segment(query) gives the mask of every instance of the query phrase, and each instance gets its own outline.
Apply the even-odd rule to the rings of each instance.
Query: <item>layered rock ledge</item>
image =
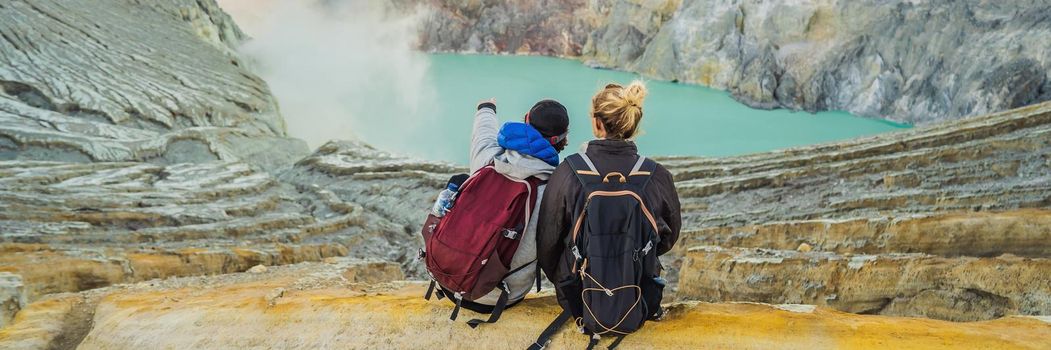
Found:
[[[155,278],[239,272],[259,264],[269,265],[313,261],[336,255],[382,259],[400,264],[409,277],[423,278],[422,266],[413,260],[421,244],[416,234],[424,211],[448,176],[465,170],[454,165],[420,161],[392,155],[359,143],[333,142],[274,176],[241,163],[213,162],[197,164],[0,162],[3,234],[0,240],[6,243],[0,269],[21,276],[24,296],[30,302],[48,293],[71,292]],[[683,204],[684,232],[676,250],[665,259],[673,292],[678,278],[720,269],[681,263],[688,247],[703,245],[791,250],[801,246],[835,255],[919,253],[960,260],[1009,254],[1040,260],[1047,257],[1051,198],[1051,103],[1008,112],[863,139],[732,158],[661,158],[675,175]],[[912,298],[930,298],[931,292],[882,296],[913,307],[902,309],[845,307],[841,310],[964,320],[990,319],[1011,314],[1047,314],[1043,307],[1023,306],[1023,298],[980,286],[957,285],[942,301],[968,297],[976,307],[951,312]],[[759,294],[728,287],[717,295],[684,293],[678,298],[708,301],[809,302],[821,304],[819,299],[792,299],[794,285]],[[1036,273],[1033,280],[1005,280],[1004,284],[1034,283],[1028,301],[1051,290]],[[939,281],[923,274],[913,276],[916,285],[936,285]],[[909,265],[894,265],[888,273],[906,274]]]
[[[689,300],[755,301],[817,305],[854,313],[922,317],[959,321],[994,319],[1008,314],[1051,315],[1051,260],[1003,256],[995,258],[946,258],[921,254],[841,255],[825,252],[804,252],[738,248],[732,249],[708,246],[689,249],[680,272],[678,298]]]
[[[1051,292],[1046,263],[1051,233],[1051,104],[1046,103],[1016,110],[850,141],[737,157],[715,159],[667,158],[661,160],[676,176],[686,224],[674,256],[687,256],[679,271],[670,273],[685,282],[679,297],[707,301],[744,300],[777,303],[788,302],[827,305],[854,312],[918,316],[955,320],[991,319],[1003,314],[1047,314],[1046,303]],[[859,274],[847,262],[860,256],[877,259],[882,276],[870,275],[864,281],[849,279]],[[759,248],[788,263],[735,264],[733,256],[749,256],[753,250],[735,250],[731,248]],[[700,244],[730,249],[721,253],[686,252]],[[1025,269],[1030,277],[1013,276],[1001,269]],[[683,261],[668,259],[673,272]],[[950,276],[955,265],[959,272],[960,280]],[[815,252],[796,256],[792,250]]]
[[[217,162],[163,166],[146,163],[73,163],[10,161],[0,163],[0,270],[21,275],[24,297],[31,301],[48,293],[73,292],[115,284],[176,276],[220,274],[243,271],[255,265],[281,265],[345,255],[365,256],[371,254],[394,260],[385,254],[399,254],[390,244],[406,244],[388,236],[394,233],[406,234],[404,229],[356,204],[334,199],[335,195],[316,186],[297,189],[243,163]],[[377,242],[371,248],[365,241]]]
[[[165,277],[236,272],[260,264],[285,264],[297,260],[279,258],[282,247],[337,243],[332,253],[380,257],[404,267],[410,276],[420,277],[419,265],[412,263],[419,215],[448,175],[462,168],[396,157],[356,143],[331,143],[277,176],[253,170],[245,164],[220,162],[169,166],[137,163],[101,163],[5,162],[5,231],[7,270],[22,274],[31,301],[0,334],[4,348],[251,347],[411,347],[527,344],[557,311],[549,296],[531,299],[496,326],[473,335],[467,326],[446,321],[449,304],[421,300],[422,286],[416,281],[374,287],[343,283],[341,278],[356,279],[357,273],[326,272],[309,267],[271,268],[263,275],[295,271],[270,281],[234,274],[219,277],[157,280],[97,289],[106,285]],[[681,279],[677,299],[815,303],[856,312],[966,320],[1000,319],[975,323],[951,323],[925,319],[852,315],[811,307],[685,302],[667,305],[674,310],[670,318],[628,339],[625,347],[763,348],[942,347],[1039,348],[1051,338],[1045,321],[1015,314],[1047,314],[1037,303],[1050,287],[1041,282],[1047,268],[1014,263],[1015,258],[979,258],[1008,253],[1046,259],[1046,225],[1048,204],[1047,105],[997,115],[962,125],[947,125],[870,139],[729,159],[662,158],[678,177],[688,228],[679,250],[668,259],[671,273]],[[838,276],[853,271],[843,254],[881,254],[896,258],[895,252],[920,252],[943,256],[921,256],[934,264],[1000,260],[1029,271],[1012,280],[990,268],[988,277],[998,285],[982,286],[978,277],[953,281],[944,290],[888,289],[857,297],[841,291],[879,287],[878,277],[844,283]],[[724,245],[793,249],[803,244],[818,252],[787,269],[766,263],[749,275],[744,263],[726,272],[723,266],[699,264],[684,248],[703,241]],[[749,284],[754,274],[779,276],[802,275],[835,291],[842,304],[805,295],[815,288],[761,279],[758,288]],[[938,274],[916,273],[911,261],[884,264],[876,258],[884,276],[908,276],[907,288],[946,283]],[[113,272],[56,274],[60,281],[40,283],[33,272],[80,264],[64,257],[88,257],[89,264],[110,265]],[[583,346],[582,336],[565,329],[553,346],[564,348]],[[91,289],[78,294],[40,295],[51,285],[64,286],[45,293]],[[271,252],[240,261],[242,250]],[[717,297],[696,290],[697,286],[720,289]],[[690,276],[724,274],[720,279],[692,280]],[[363,277],[372,286],[383,279]],[[161,336],[175,330],[186,336]],[[806,335],[786,339],[783,334]]]
[[[79,349],[111,349],[136,347],[213,348],[271,347],[294,348],[395,348],[470,347],[521,348],[529,345],[559,310],[551,296],[531,297],[497,323],[472,330],[461,322],[448,321],[448,302],[421,299],[425,285],[419,282],[355,283],[341,280],[339,276],[362,265],[344,262],[331,264],[312,263],[275,268],[262,274],[241,274],[203,278],[179,278],[152,285],[142,283],[79,295],[58,296],[36,303],[19,316],[16,326],[0,330],[0,345],[8,349],[55,343],[71,332],[83,331]],[[623,348],[760,349],[772,348],[795,349],[831,348],[844,349],[883,347],[909,349],[981,347],[991,349],[1042,349],[1051,335],[1051,323],[1038,318],[1014,316],[993,321],[958,323],[923,319],[854,315],[820,307],[742,303],[720,304],[685,302],[669,304],[669,316],[624,339]],[[90,302],[92,327],[85,332],[76,327],[50,329],[48,320],[67,317],[77,309],[78,297]],[[551,348],[583,348],[586,339],[568,324],[552,341]],[[464,312],[461,317],[477,317],[474,313]]]

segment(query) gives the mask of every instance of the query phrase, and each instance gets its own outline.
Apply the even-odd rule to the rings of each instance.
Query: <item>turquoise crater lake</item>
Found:
[[[570,145],[562,157],[576,151],[582,143],[592,139],[588,112],[591,95],[608,82],[627,83],[640,77],[636,74],[590,68],[576,61],[548,57],[430,54],[426,81],[432,88],[431,96],[419,99],[416,113],[423,116],[411,125],[377,125],[355,126],[358,136],[376,146],[416,157],[466,164],[474,110],[478,100],[496,97],[500,121],[519,121],[535,101],[546,98],[556,99],[568,107],[571,120]],[[648,80],[649,95],[644,104],[643,134],[636,139],[642,154],[656,155],[730,156],[840,140],[898,130],[909,126],[878,120],[858,117],[845,112],[834,111],[815,113],[752,109],[732,99],[728,93],[700,86]]]

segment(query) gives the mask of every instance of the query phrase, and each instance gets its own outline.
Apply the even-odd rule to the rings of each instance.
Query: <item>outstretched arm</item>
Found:
[[[474,120],[470,153],[470,172],[472,174],[482,167],[487,166],[501,150],[497,140],[499,124],[496,114],[495,98],[480,102]]]

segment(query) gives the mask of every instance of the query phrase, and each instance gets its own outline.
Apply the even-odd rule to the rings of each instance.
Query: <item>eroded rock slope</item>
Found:
[[[245,37],[231,20],[212,0],[148,2],[124,0],[90,1],[17,1],[0,2],[0,159],[0,321],[4,325],[24,306],[49,294],[90,290],[115,284],[178,276],[207,275],[244,271],[256,265],[281,265],[345,255],[375,255],[397,261],[408,241],[404,225],[354,203],[342,201],[324,187],[279,181],[278,174],[309,153],[303,141],[286,136],[284,121],[265,82],[252,73],[234,50]]]
[[[149,161],[159,163],[198,162],[212,160],[240,160],[270,168],[288,164],[308,152],[303,141],[287,138],[284,121],[266,84],[246,68],[233,50],[245,36],[213,0],[144,2],[125,0],[91,1],[14,0],[0,4],[0,102],[0,159],[51,160],[79,162],[102,161]]]
[[[707,300],[744,300],[829,305],[846,311],[965,320],[989,319],[1001,314],[1051,314],[1051,277],[1047,263],[1051,224],[1051,102],[1006,112],[845,142],[723,159],[663,159],[675,175],[684,209],[685,228],[677,248],[687,259],[679,271],[680,297]],[[757,253],[696,251],[685,253],[690,248],[702,245],[766,249],[753,260]],[[797,262],[816,276],[793,269]],[[824,252],[798,256],[792,250]],[[953,268],[967,271],[953,278]],[[769,288],[778,292],[753,292]]]

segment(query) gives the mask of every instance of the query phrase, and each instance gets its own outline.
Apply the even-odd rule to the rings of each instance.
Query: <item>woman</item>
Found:
[[[596,188],[610,188],[605,194],[616,194],[617,189],[634,189],[652,221],[645,221],[644,233],[631,236],[649,236],[655,232],[657,237],[643,237],[639,244],[648,241],[655,242],[656,257],[671,250],[678,237],[681,224],[680,205],[671,173],[659,164],[641,158],[633,139],[638,135],[643,113],[642,105],[648,91],[641,82],[636,81],[627,86],[611,84],[602,89],[593,97],[590,111],[595,140],[590,141],[581,152],[584,156],[572,156],[556,168],[550,178],[540,211],[541,221],[537,230],[538,260],[541,268],[555,286],[559,300],[566,312],[577,318],[578,325],[588,323],[587,315],[581,316],[580,307],[581,291],[589,291],[587,282],[581,287],[582,279],[588,278],[586,271],[617,252],[602,252],[606,258],[593,259],[590,266],[585,258],[588,250],[594,251],[599,239],[607,239],[609,231],[625,230],[623,223],[631,219],[615,213],[599,218],[589,218],[583,230],[580,223],[585,201],[595,206],[593,196]],[[643,307],[645,314],[634,315],[635,319],[641,318],[633,328],[607,333],[624,335],[640,327],[644,320],[659,317],[662,286],[653,288],[655,295],[654,305]],[[647,256],[651,265],[646,272],[650,280],[662,285],[659,264],[655,256]],[[573,243],[578,233],[588,230],[607,230],[589,239],[590,243]],[[612,298],[616,289],[601,287]],[[642,294],[648,299],[645,282],[634,281],[642,284]],[[638,171],[644,161],[652,171]],[[654,249],[644,248],[640,256],[651,254]],[[583,197],[584,183],[588,183],[588,198]],[[603,329],[587,329],[597,335],[602,334]],[[595,328],[601,328],[602,322],[592,322]],[[645,185],[631,188],[637,180]],[[598,314],[603,310],[587,310]],[[622,185],[617,185],[618,174]],[[566,238],[572,232],[574,239]],[[628,298],[636,300],[637,295]]]

